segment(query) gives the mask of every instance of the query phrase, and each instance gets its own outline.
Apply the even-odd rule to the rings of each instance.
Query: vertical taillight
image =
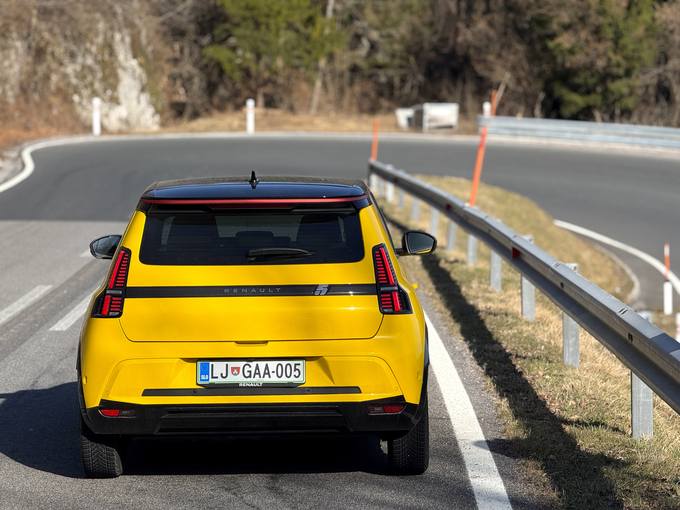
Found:
[[[395,272],[385,245],[379,245],[373,248],[373,254],[376,277],[379,304],[381,312],[385,314],[406,313],[411,313],[409,300],[404,291],[399,287]]]
[[[106,289],[97,297],[93,311],[93,317],[119,317],[122,313],[124,299],[131,256],[131,252],[125,248],[121,248],[113,265],[112,271],[107,283]]]

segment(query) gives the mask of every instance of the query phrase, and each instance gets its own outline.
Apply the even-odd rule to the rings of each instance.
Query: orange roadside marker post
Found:
[[[377,161],[378,145],[378,139],[380,124],[380,120],[377,116],[374,120],[373,136],[371,156],[371,161]]]
[[[488,129],[485,125],[482,129],[475,167],[469,204],[471,207],[475,207],[477,193],[481,176],[482,169],[485,152],[485,148]],[[495,116],[497,91],[492,91],[492,103],[484,103],[484,116],[487,117]]]

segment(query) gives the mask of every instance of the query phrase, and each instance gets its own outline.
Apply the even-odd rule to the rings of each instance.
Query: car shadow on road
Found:
[[[73,478],[83,477],[79,455],[78,404],[76,382],[70,382],[50,388],[25,390],[0,395],[0,399],[5,399],[0,405],[0,453],[19,463],[38,470]]]
[[[235,474],[329,473],[350,472],[364,472],[374,474],[389,474],[386,456],[381,449],[377,438],[365,437],[296,438],[260,438],[217,440],[200,439],[188,440],[136,440],[129,446],[125,466],[126,474],[139,475]]]
[[[452,318],[460,325],[462,337],[476,361],[492,383],[501,398],[506,401],[515,419],[520,422],[525,431],[524,438],[492,441],[488,445],[493,452],[518,458],[525,458],[539,462],[565,508],[593,508],[597,507],[622,508],[623,504],[616,494],[615,486],[604,472],[606,468],[621,461],[599,454],[593,454],[580,448],[576,440],[564,430],[565,423],[550,410],[513,362],[510,354],[487,327],[483,318],[476,307],[467,301],[458,283],[453,279],[448,271],[440,266],[440,258],[435,255],[422,257],[423,266]]]
[[[268,473],[327,473],[356,471],[377,474],[389,474],[387,458],[376,437],[323,437],[318,438],[268,438],[229,440],[134,440],[129,446],[125,462],[125,474],[142,475]],[[24,390],[0,395],[0,444],[0,453],[21,464],[41,471],[72,478],[83,478],[79,452],[78,401],[76,383],[72,382],[45,389]]]

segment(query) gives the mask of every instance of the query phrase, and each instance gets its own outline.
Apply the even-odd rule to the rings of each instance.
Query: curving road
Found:
[[[476,508],[475,495],[435,377],[430,382],[433,451],[431,466],[425,476],[397,479],[386,475],[386,457],[376,442],[362,439],[344,440],[168,443],[135,442],[129,454],[130,475],[114,481],[82,481],[77,452],[77,410],[74,363],[80,317],[75,312],[103,277],[107,263],[91,259],[85,253],[89,240],[100,235],[121,232],[144,188],[155,180],[195,176],[267,174],[325,175],[364,179],[371,140],[362,136],[339,137],[269,136],[174,139],[119,140],[55,147],[34,152],[36,170],[30,178],[0,194],[0,368],[0,490],[4,506],[65,508],[121,505],[142,508],[226,507],[243,508],[355,507],[378,508]],[[490,143],[484,170],[484,181],[528,195],[557,218],[586,227],[652,253],[670,237],[678,238],[680,176],[675,159],[560,148],[536,148]],[[474,165],[476,140],[383,139],[380,143],[380,159],[413,172],[469,176]],[[479,375],[455,339],[445,339],[445,345],[463,379],[488,441],[498,439],[501,433]],[[502,447],[494,447],[494,458],[514,507],[533,508],[514,461],[503,455]],[[650,270],[649,283],[643,274],[644,288],[652,288],[661,277]],[[673,260],[680,265],[680,252],[675,251]],[[653,303],[653,291],[643,297]]]

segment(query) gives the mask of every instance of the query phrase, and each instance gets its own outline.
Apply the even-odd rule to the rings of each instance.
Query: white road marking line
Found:
[[[648,263],[662,274],[665,275],[665,264],[648,254],[640,250],[613,239],[576,225],[559,220],[554,220],[555,225],[578,234],[589,237],[602,243],[622,250],[635,256]],[[677,294],[680,294],[680,278],[671,271],[669,275],[669,278]]]
[[[50,328],[50,331],[66,331],[81,317],[85,314],[92,296],[96,290],[96,288],[90,292],[70,311],[60,320]]]
[[[18,314],[34,302],[36,301],[50,289],[52,288],[52,285],[38,285],[32,290],[20,298],[11,305],[0,311],[0,324],[2,324]]]
[[[85,258],[90,257],[92,256],[90,251],[89,248],[87,250],[80,254],[79,258]]]
[[[512,510],[506,490],[484,436],[467,393],[446,349],[429,317],[425,314],[429,333],[430,361],[442,393],[465,464],[479,510]]]

